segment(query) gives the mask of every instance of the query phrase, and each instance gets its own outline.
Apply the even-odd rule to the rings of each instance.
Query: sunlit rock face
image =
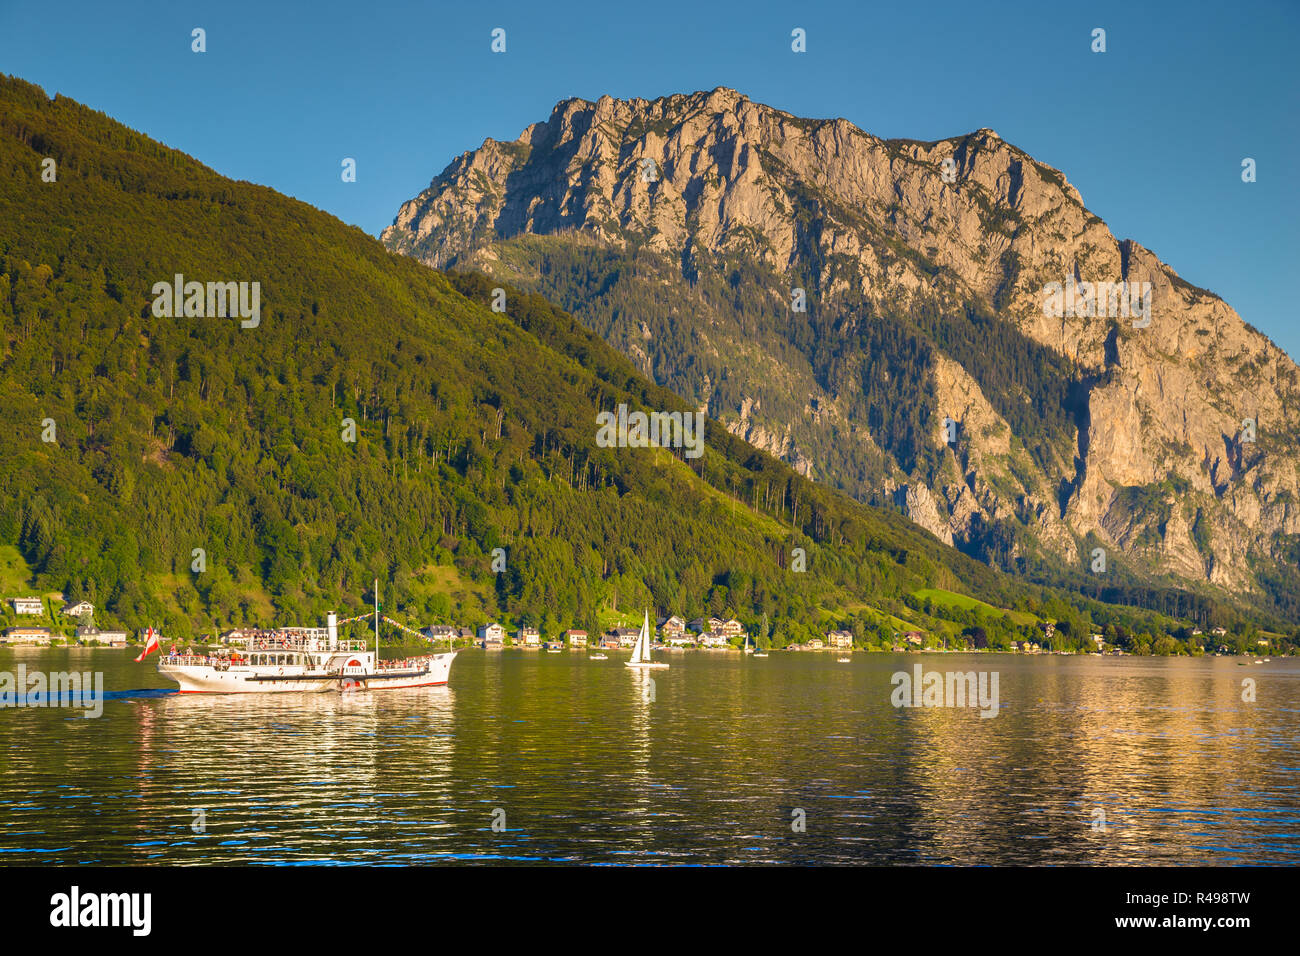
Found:
[[[721,88],[652,100],[566,100],[509,144],[491,140],[457,158],[418,196],[404,204],[382,238],[389,247],[439,268],[478,269],[550,295],[631,357],[644,372],[702,405],[736,435],[867,501],[898,507],[937,536],[1005,567],[1039,560],[1084,569],[1086,549],[1098,544],[1138,576],[1255,593],[1269,574],[1295,575],[1295,536],[1300,534],[1300,380],[1295,362],[1212,293],[1189,284],[1137,242],[1117,239],[1063,176],[985,129],[936,143],[878,139],[844,120],[801,119]],[[863,385],[882,357],[859,346],[864,326],[886,312],[905,324],[920,315],[957,316],[970,306],[1002,322],[1029,350],[1069,360],[1058,367],[1004,372],[1016,360],[992,342],[993,371],[928,327],[921,422],[910,439],[880,431],[881,396]],[[1011,413],[1047,387],[1068,368],[1068,413],[1043,442],[1031,431],[1034,418]],[[1148,292],[1149,310],[1141,316],[1081,296],[1093,283],[1127,283]],[[1082,294],[1068,310],[1046,307],[1051,284]],[[557,270],[560,252],[589,272]],[[790,308],[796,286],[807,296],[805,313]],[[957,442],[948,441],[945,418],[959,423]],[[600,283],[589,281],[595,261],[603,263]],[[710,277],[735,299],[707,289]]]

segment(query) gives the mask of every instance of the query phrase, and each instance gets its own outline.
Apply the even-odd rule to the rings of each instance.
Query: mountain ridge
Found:
[[[1273,602],[1300,616],[1300,587],[1291,557],[1300,534],[1300,387],[1294,361],[1217,297],[1187,282],[1135,240],[1115,238],[1062,173],[985,129],[933,142],[873,137],[844,119],[804,120],[721,88],[648,100],[565,99],[512,143],[493,141],[462,154],[401,210],[381,238],[389,248],[438,267],[475,268],[550,296],[634,360],[639,368],[761,447],[867,502],[898,506],[931,531],[994,564],[1023,571],[1035,563],[1083,566],[1096,546],[1148,576]],[[1121,314],[1050,314],[1044,292],[1052,282],[1072,289],[1124,282],[1150,290],[1149,326]],[[911,375],[924,380],[923,394],[904,396],[919,412],[884,409],[887,387]],[[968,426],[954,446],[938,439],[949,416]],[[806,317],[790,309],[795,288],[806,295]]]

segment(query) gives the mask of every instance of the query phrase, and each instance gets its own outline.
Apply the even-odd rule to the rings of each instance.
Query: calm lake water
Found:
[[[778,654],[758,660],[708,652],[666,653],[672,669],[634,673],[616,652],[602,663],[577,653],[466,650],[455,661],[449,687],[355,695],[178,696],[160,693],[169,684],[121,650],[0,649],[0,670],[101,670],[110,696],[97,720],[72,709],[0,709],[0,863],[77,864],[559,862],[603,863],[1152,864],[1300,863],[1300,659],[1239,667],[1234,658],[1190,659],[859,654],[843,665],[828,654]],[[999,716],[984,720],[974,708],[895,709],[890,675],[919,663],[929,670],[997,671]],[[1256,702],[1241,700],[1245,677],[1256,681]]]

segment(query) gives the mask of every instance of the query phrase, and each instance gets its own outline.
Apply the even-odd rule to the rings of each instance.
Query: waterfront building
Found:
[[[48,644],[51,639],[51,632],[49,628],[21,626],[8,628],[4,633],[4,639],[6,644]]]
[[[495,622],[491,622],[481,626],[478,630],[477,637],[485,647],[490,645],[497,646],[503,645],[506,633],[503,626]]]
[[[120,630],[102,630],[93,626],[80,626],[76,628],[75,635],[78,642],[83,643],[94,643],[106,646],[117,647],[126,647],[128,642],[128,632]]]
[[[451,641],[455,639],[459,636],[459,632],[458,628],[452,625],[442,625],[436,624],[428,626],[424,629],[423,634],[435,642]]]

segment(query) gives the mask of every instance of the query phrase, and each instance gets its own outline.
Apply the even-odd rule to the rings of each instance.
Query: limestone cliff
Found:
[[[703,404],[735,434],[866,500],[896,505],[941,538],[1007,567],[1032,558],[1082,569],[1086,547],[1099,543],[1136,574],[1259,594],[1267,577],[1294,579],[1295,536],[1300,535],[1300,381],[1295,363],[1212,293],[1189,284],[1135,241],[1117,239],[1061,174],[984,129],[937,143],[878,139],[845,120],[801,119],[721,88],[652,100],[568,100],[510,144],[490,140],[457,158],[418,196],[403,205],[383,238],[388,246],[437,267],[474,268],[552,295],[659,381]],[[1089,309],[1088,290],[1096,283],[1125,283],[1149,293],[1149,312],[1102,289]],[[1052,283],[1067,290],[1067,308],[1050,308]],[[888,408],[894,390],[907,407]],[[951,442],[944,419],[959,423]]]

